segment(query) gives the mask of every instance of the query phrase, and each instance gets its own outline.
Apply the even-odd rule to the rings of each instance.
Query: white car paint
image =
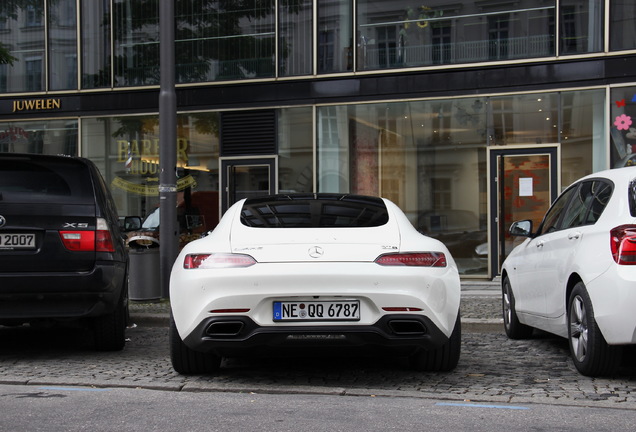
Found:
[[[614,191],[600,218],[592,225],[579,226],[545,234],[527,239],[513,250],[502,265],[502,275],[509,278],[514,295],[516,312],[521,323],[568,338],[567,301],[568,283],[574,278],[581,278],[591,298],[597,323],[607,343],[611,345],[636,344],[636,265],[619,265],[612,259],[609,230],[624,224],[636,224],[636,218],[630,215],[627,186],[636,176],[636,166],[594,173],[579,180],[572,184],[591,179],[609,179],[614,185]]]

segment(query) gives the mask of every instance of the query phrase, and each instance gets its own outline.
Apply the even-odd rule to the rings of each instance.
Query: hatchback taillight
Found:
[[[411,266],[434,267],[446,267],[447,261],[444,253],[440,252],[421,252],[417,253],[392,253],[379,256],[375,261],[378,264],[386,266]]]
[[[222,268],[247,267],[256,264],[256,260],[249,255],[242,254],[211,253],[213,254],[190,254],[186,255],[183,265],[185,269],[200,269]]]
[[[93,252],[91,251],[106,252],[113,252],[115,251],[111,233],[105,220],[99,217],[96,224],[96,230],[68,231],[60,231],[59,234],[66,249],[72,251]]]
[[[623,225],[615,228],[610,231],[611,250],[613,258],[618,264],[625,265],[636,265],[636,225]]]

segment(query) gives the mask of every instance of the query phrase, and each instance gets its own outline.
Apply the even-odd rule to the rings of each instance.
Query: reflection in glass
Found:
[[[549,3],[538,5],[534,2],[471,2],[441,1],[433,5],[416,5],[408,1],[360,0],[357,4],[358,70],[370,70],[388,68],[415,67],[436,64],[463,63],[551,56],[555,55],[555,4]]]
[[[111,53],[110,32],[110,0],[104,0],[98,1],[92,0],[81,0],[80,8],[82,25],[81,28],[81,54],[82,58],[81,85],[85,89],[111,87],[110,57]]]
[[[78,124],[76,120],[43,120],[39,121],[11,122],[0,123],[0,152],[47,154],[57,154],[73,156],[78,156]]]
[[[313,32],[313,11],[312,0],[288,0],[286,1],[279,1],[279,24],[278,33],[279,49],[278,53],[279,59],[279,76],[310,75],[313,71],[313,62],[312,64],[313,52],[312,38]]]
[[[337,0],[326,2],[318,2],[318,73],[325,73],[351,71],[353,70],[353,11],[352,0]]]
[[[278,114],[278,189],[280,193],[313,192],[313,130],[312,111],[311,107],[281,109]]]
[[[159,23],[158,2],[144,2],[125,0],[113,0],[114,49],[113,57],[115,81],[115,86],[131,86],[154,85],[159,83]]]
[[[5,3],[0,11],[0,41],[14,59],[13,64],[4,65],[0,72],[0,87],[8,92],[32,92],[45,90],[45,37],[44,14],[44,0],[33,0],[22,6],[18,3],[10,2]]]
[[[560,0],[560,7],[559,28],[560,38],[559,55],[599,52],[603,50],[603,34],[604,0]]]
[[[48,52],[49,64],[49,90],[56,90],[77,89],[77,35],[76,4],[76,0],[61,0],[53,1],[49,0],[48,5],[49,38],[48,42],[49,46]]]
[[[634,23],[636,19],[636,3],[632,1],[618,0],[610,0],[610,21],[609,25],[610,35],[610,50],[612,51],[636,49],[636,27]]]

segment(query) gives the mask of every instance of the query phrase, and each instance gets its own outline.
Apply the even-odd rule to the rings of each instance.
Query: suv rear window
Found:
[[[48,158],[37,159],[23,158],[0,158],[0,200],[4,201],[23,202],[81,203],[94,202],[92,184],[88,168],[85,164],[73,159],[63,160]]]
[[[359,227],[376,227],[388,223],[388,212],[383,200],[379,198],[354,195],[330,194],[324,194],[304,195],[279,195],[263,198],[255,198],[246,200],[241,211],[241,222],[248,227],[273,228],[326,228]]]

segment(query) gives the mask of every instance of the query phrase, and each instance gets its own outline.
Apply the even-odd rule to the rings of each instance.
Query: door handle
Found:
[[[538,248],[542,248],[544,245],[544,241],[542,240],[538,240],[540,241],[537,241],[536,247]]]
[[[580,232],[573,232],[568,234],[568,239],[571,240],[575,240],[580,238],[581,234]]]

